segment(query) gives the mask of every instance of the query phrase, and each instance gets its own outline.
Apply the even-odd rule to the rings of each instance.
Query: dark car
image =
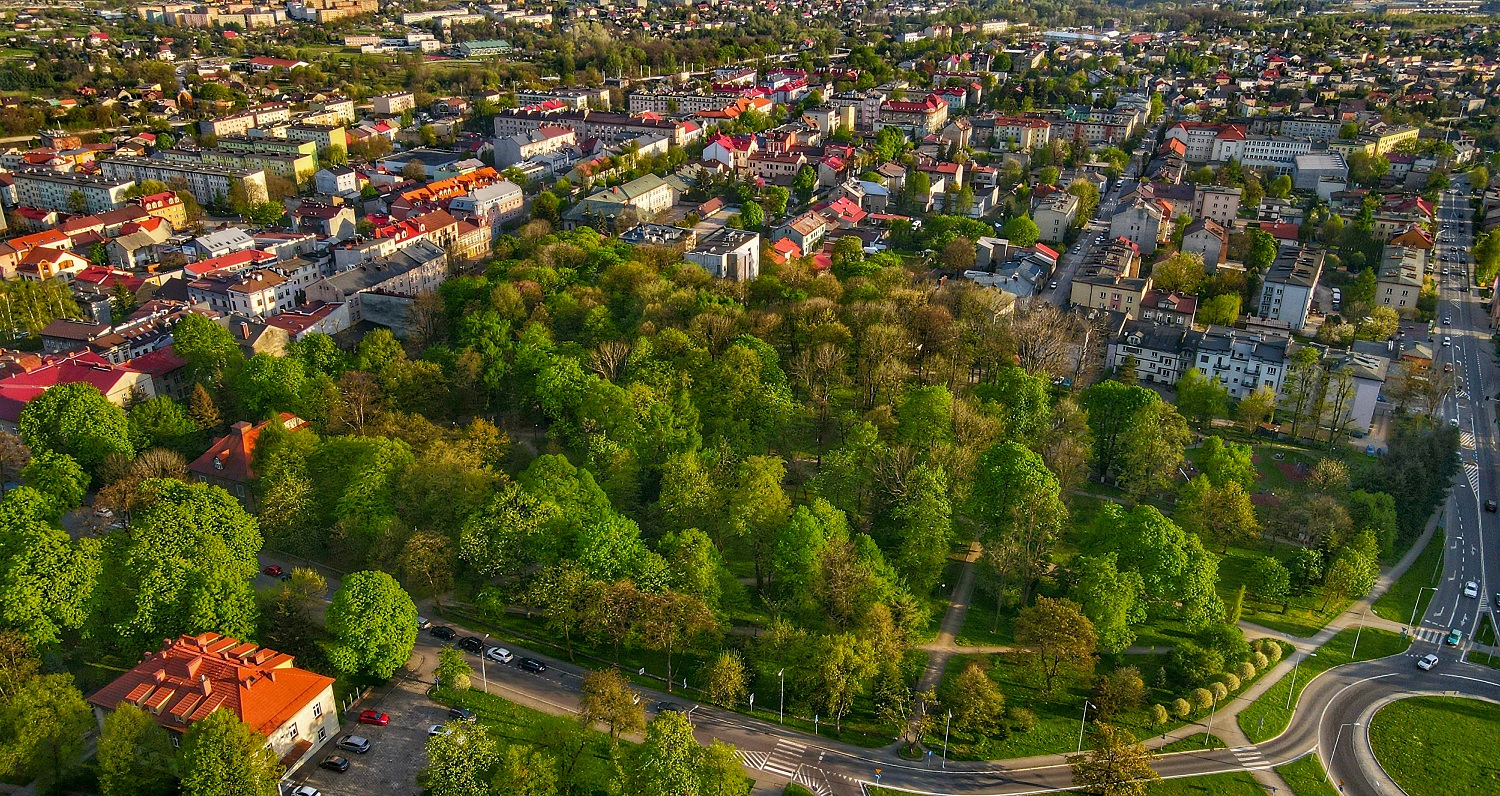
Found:
[[[481,638],[473,636],[466,636],[458,642],[458,646],[463,650],[477,654],[483,652],[484,644]]]
[[[1495,500],[1486,500],[1484,503],[1484,510],[1487,512],[1493,513],[1497,512],[1497,508],[1500,508]]]
[[[474,722],[476,719],[476,714],[472,711],[466,708],[459,706],[454,706],[449,709],[448,714],[451,719],[455,719],[467,722]]]
[[[656,704],[654,709],[657,714],[670,712],[679,713],[683,713],[685,709],[680,705],[672,702],[662,701]]]
[[[321,768],[338,772],[344,772],[348,770],[350,766],[350,762],[347,758],[336,755],[329,755],[322,760],[319,764]]]
[[[539,660],[531,658],[519,658],[516,665],[523,670],[535,673],[545,672],[547,668],[546,664]]]
[[[429,629],[430,635],[444,641],[450,641],[457,638],[458,634],[453,628],[446,626],[435,626]]]
[[[262,572],[267,576],[277,578],[281,577],[284,573],[283,568],[278,565],[273,564],[263,567]]]

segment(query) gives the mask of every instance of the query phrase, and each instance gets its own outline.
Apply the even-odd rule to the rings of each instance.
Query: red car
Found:
[[[360,724],[365,724],[381,726],[387,726],[390,720],[388,714],[373,710],[366,710],[361,713],[358,720]]]
[[[270,577],[281,577],[284,573],[283,568],[278,565],[273,564],[263,567],[262,573]]]

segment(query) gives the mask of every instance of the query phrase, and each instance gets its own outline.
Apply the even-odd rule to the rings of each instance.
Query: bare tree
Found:
[[[1051,378],[1058,378],[1072,373],[1075,369],[1074,353],[1079,330],[1076,316],[1062,311],[1051,303],[1037,300],[1016,311],[1010,318],[1009,329],[1019,364],[1028,373],[1045,375]]]
[[[633,347],[626,341],[606,341],[597,345],[589,354],[588,362],[590,369],[602,377],[612,382],[617,381],[622,374],[626,363]]]
[[[5,484],[18,479],[21,471],[29,461],[31,453],[29,447],[16,435],[8,432],[0,431],[0,496],[5,495]]]
[[[379,413],[383,397],[382,391],[376,378],[367,372],[354,370],[344,373],[338,381],[339,395],[332,409],[330,421],[332,426],[348,428],[361,435],[366,425],[372,422]]]

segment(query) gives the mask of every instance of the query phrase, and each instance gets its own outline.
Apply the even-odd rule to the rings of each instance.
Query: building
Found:
[[[454,198],[449,202],[448,211],[454,218],[473,222],[490,229],[492,238],[498,236],[503,225],[522,217],[524,213],[524,196],[521,188],[508,180],[501,180],[493,184],[475,188],[468,193]]]
[[[886,127],[896,127],[906,131],[916,133],[918,137],[936,133],[946,124],[948,117],[948,104],[936,94],[930,94],[919,101],[904,101],[888,100],[881,103],[875,126],[876,130]]]
[[[349,142],[346,128],[341,124],[314,124],[307,121],[287,126],[284,131],[285,136],[288,140],[297,141],[307,141],[315,143],[318,153],[332,146],[342,147],[347,150]]]
[[[787,221],[773,230],[771,238],[773,244],[784,239],[795,245],[802,255],[810,255],[817,249],[829,230],[829,223],[823,215],[810,211]]]
[[[447,256],[443,247],[429,240],[421,240],[383,259],[364,263],[345,271],[321,279],[306,289],[308,302],[343,303],[348,304],[348,320],[351,325],[366,320],[400,331],[404,331],[412,299],[437,290],[448,274]]]
[[[574,129],[579,139],[600,138],[607,144],[619,144],[645,136],[656,135],[665,136],[672,146],[683,146],[702,135],[702,127],[694,121],[663,119],[653,115],[634,116],[590,110],[573,111],[562,103],[554,101],[535,106],[504,110],[496,114],[493,121],[496,138],[503,138],[530,131],[544,125],[568,126]]]
[[[1206,331],[1195,331],[1188,327],[1170,325],[1143,320],[1127,321],[1122,332],[1108,347],[1107,360],[1109,366],[1119,370],[1133,357],[1137,379],[1143,382],[1175,385],[1189,368],[1196,368],[1208,378],[1216,380],[1236,399],[1242,398],[1262,385],[1279,392],[1285,379],[1288,339],[1283,337],[1225,327],[1212,327]]]
[[[721,227],[698,242],[696,247],[685,253],[685,259],[700,266],[714,277],[742,282],[754,280],[759,276],[760,256],[760,237],[758,233]]]
[[[1299,155],[1294,159],[1292,174],[1294,188],[1301,191],[1317,191],[1321,180],[1331,179],[1347,183],[1348,169],[1344,156],[1336,152],[1314,152]]]
[[[408,111],[414,111],[416,107],[415,96],[410,92],[394,92],[376,96],[371,99],[373,113],[378,116],[399,116]]]
[[[1070,302],[1077,307],[1085,307],[1122,313],[1128,318],[1138,318],[1146,294],[1150,288],[1150,279],[1139,277],[1140,250],[1134,243],[1117,237],[1100,247],[1089,250],[1086,261],[1078,267],[1070,287]]]
[[[977,141],[992,149],[1007,147],[1013,151],[1030,151],[1047,144],[1050,140],[1051,123],[1044,119],[1025,117],[997,117],[989,119],[974,119],[974,135]]]
[[[96,388],[113,404],[123,407],[135,399],[155,397],[153,382],[148,374],[127,366],[115,365],[92,351],[75,351],[59,356],[44,356],[36,367],[0,379],[0,420],[12,424],[16,423],[25,404],[52,387],[78,382],[86,382]]]
[[[1171,212],[1166,205],[1156,198],[1149,199],[1139,194],[1135,194],[1115,212],[1111,219],[1110,232],[1111,237],[1125,239],[1136,245],[1143,256],[1153,254],[1166,233]]]
[[[165,641],[161,650],[147,653],[139,664],[87,698],[101,727],[105,716],[125,702],[139,706],[173,737],[175,747],[191,724],[218,710],[228,710],[263,738],[285,768],[293,769],[340,729],[332,678],[297,668],[291,656],[211,632]]]
[[[1375,299],[1380,306],[1389,307],[1403,317],[1410,317],[1416,313],[1419,298],[1424,284],[1426,268],[1426,253],[1419,249],[1388,245],[1384,249],[1377,273]]]
[[[117,156],[101,162],[101,172],[106,179],[130,179],[137,183],[153,180],[167,184],[180,180],[185,182],[189,191],[200,204],[207,205],[227,197],[236,185],[243,189],[248,199],[253,202],[269,201],[264,171],[259,169],[230,169],[192,163],[182,163],[132,156]]]
[[[1211,219],[1230,231],[1235,227],[1243,192],[1242,188],[1205,185],[1197,187],[1192,209],[1192,216],[1196,219]]]
[[[184,251],[194,260],[206,260],[255,248],[254,240],[245,230],[238,227],[228,227],[196,237],[184,247]]]
[[[1077,196],[1065,191],[1057,191],[1046,198],[1034,211],[1033,218],[1040,231],[1040,238],[1046,241],[1059,242],[1064,240],[1076,220],[1080,202]]]
[[[187,293],[190,302],[206,304],[209,308],[221,313],[233,313],[259,319],[290,309],[296,305],[295,290],[288,286],[286,277],[269,268],[233,272],[216,272],[204,275],[188,284]]]
[[[356,233],[357,225],[356,214],[350,205],[332,205],[309,201],[304,201],[287,213],[294,231],[303,231],[312,233],[322,238],[337,242],[352,238]]]
[[[514,48],[507,40],[475,40],[461,43],[458,48],[463,58],[475,58],[499,56],[509,52]]]
[[[136,202],[144,211],[153,216],[162,218],[172,225],[174,230],[185,229],[188,221],[185,203],[171,191],[165,191],[160,193],[138,198]]]
[[[359,175],[354,169],[346,166],[335,166],[321,169],[314,174],[314,184],[316,191],[320,194],[332,196],[351,196],[360,192]]]
[[[1197,302],[1196,296],[1153,289],[1146,293],[1140,303],[1140,320],[1158,323],[1165,325],[1191,328],[1194,324]]]
[[[502,167],[507,166],[572,147],[577,146],[577,135],[573,128],[553,125],[544,125],[533,130],[503,138],[497,138],[494,143],[496,164]]]
[[[1121,334],[1109,343],[1106,353],[1108,367],[1118,372],[1133,363],[1136,380],[1142,383],[1176,385],[1194,358],[1193,344],[1197,338],[1191,328],[1173,326],[1142,320],[1127,320]]]
[[[610,222],[632,212],[637,221],[648,220],[676,204],[679,197],[678,189],[671,182],[653,174],[648,174],[629,182],[600,191],[585,198],[571,208],[563,217],[565,227],[571,229],[584,224],[595,226],[601,221]]]
[[[1212,270],[1225,261],[1227,254],[1227,233],[1223,226],[1211,219],[1199,219],[1188,225],[1184,230],[1181,248],[1183,252],[1200,254],[1206,268]]]
[[[228,149],[224,148],[183,148],[165,150],[159,153],[160,158],[170,162],[211,166],[222,169],[260,171],[276,175],[300,188],[310,180],[318,167],[316,154],[286,154],[279,152]]]
[[[133,179],[112,179],[73,173],[60,173],[49,171],[20,171],[13,175],[17,206],[73,213],[98,214],[119,208],[126,203],[125,193],[136,184]]]
[[[1276,259],[1263,278],[1257,314],[1260,318],[1288,323],[1294,332],[1305,327],[1311,308],[1313,293],[1321,276],[1324,254],[1320,251],[1298,246],[1281,247]]]
[[[259,436],[273,421],[267,420],[254,425],[244,421],[236,422],[225,436],[219,438],[200,456],[188,466],[189,475],[195,481],[221,487],[244,503],[250,504],[252,496],[250,486],[256,476],[253,465],[256,442]],[[282,412],[276,420],[286,431],[296,431],[307,427],[309,423],[294,415]]]
[[[1359,341],[1350,349],[1339,348],[1310,343],[1305,346],[1318,352],[1321,367],[1328,374],[1319,425],[1324,428],[1365,432],[1370,429],[1391,364],[1384,343],[1370,343]],[[1288,357],[1294,357],[1304,345],[1293,343],[1288,350]]]

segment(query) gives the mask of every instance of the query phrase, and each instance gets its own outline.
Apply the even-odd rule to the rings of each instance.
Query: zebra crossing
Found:
[[[1448,635],[1449,631],[1445,629],[1424,628],[1418,628],[1413,632],[1414,643],[1428,643],[1439,645],[1444,643]]]
[[[1471,450],[1475,449],[1476,445],[1475,435],[1471,431],[1465,430],[1460,432],[1460,444],[1463,449]]]
[[[1466,463],[1463,468],[1465,478],[1471,490],[1477,495],[1479,491],[1479,467],[1474,464]]]
[[[778,740],[774,749],[770,752],[767,760],[761,769],[784,777],[791,778],[800,766],[801,757],[807,745],[785,738]]]
[[[1242,767],[1247,768],[1257,768],[1266,766],[1267,762],[1256,746],[1239,747],[1231,748],[1230,751]]]
[[[763,770],[786,778],[806,788],[818,796],[826,796],[831,793],[831,787],[824,778],[822,770],[802,765],[801,759],[808,747],[804,744],[783,737],[769,753],[736,749],[735,754],[746,767],[756,770]]]

